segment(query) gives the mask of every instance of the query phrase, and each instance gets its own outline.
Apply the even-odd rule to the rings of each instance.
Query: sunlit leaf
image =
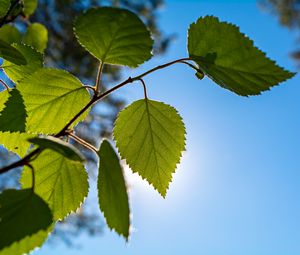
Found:
[[[45,26],[39,23],[34,23],[30,25],[29,25],[23,39],[23,43],[27,45],[30,45],[37,50],[37,51],[42,52],[46,49],[48,41],[48,31],[45,27]]]
[[[60,131],[68,122],[72,118],[89,102],[90,97],[86,89],[82,85],[80,81],[72,75],[65,71],[56,69],[46,68],[48,69],[40,69],[19,83],[18,87],[24,100],[25,105],[28,117],[27,116],[26,130],[33,133],[54,134]],[[86,116],[83,116],[76,121],[74,125]]]
[[[209,77],[219,85],[236,93],[243,96],[260,94],[263,91],[268,90],[272,87],[292,77],[294,74],[283,69],[275,64],[275,62],[267,58],[265,54],[253,45],[253,41],[240,32],[238,27],[229,23],[219,21],[217,17],[208,16],[199,19],[196,23],[191,24],[189,29],[188,46],[189,55],[199,66],[203,73]]]
[[[3,66],[3,68],[6,74],[12,81],[16,83],[20,82],[23,78],[32,74],[43,66],[43,55],[35,50],[30,46],[26,45],[15,44],[12,46],[14,46],[16,50],[20,51],[25,58],[27,62],[27,65],[24,65],[20,66],[8,61],[4,61]]]
[[[24,6],[23,11],[26,16],[28,16],[32,15],[35,11],[38,5],[38,0],[23,0]]]
[[[104,215],[108,226],[119,234],[124,236],[127,239],[129,235],[130,219],[130,215],[129,206],[126,183],[125,182],[122,168],[120,164],[120,161],[114,150],[110,144],[107,140],[103,140],[100,149],[98,153],[100,160],[99,166],[98,181],[98,190],[99,204],[100,208]]]
[[[28,236],[19,241],[14,243],[10,246],[0,251],[0,255],[21,255],[26,254],[32,251],[36,248],[42,246],[42,245],[47,239],[49,235],[53,228],[54,227],[50,227],[46,230],[42,230],[30,236]]]
[[[20,93],[17,89],[14,89],[10,91],[9,92],[10,95],[8,99],[5,103],[4,107],[0,113],[0,131],[5,132],[5,131],[12,132],[25,132],[26,122],[26,118],[27,116],[23,99]],[[0,94],[5,93],[4,91]]]
[[[75,33],[80,43],[84,47],[93,55],[100,60],[105,63],[135,67],[147,60],[151,57],[151,53],[153,41],[148,30],[141,20],[133,13],[127,10],[107,7],[95,8],[89,10],[78,18],[75,23]]]
[[[15,153],[21,157],[25,156],[25,155],[28,150],[30,146],[30,144],[28,141],[29,137],[30,138],[34,136],[32,134],[16,132],[0,132],[0,145],[3,145],[6,149]]]
[[[35,170],[35,192],[43,198],[49,205],[53,214],[54,220],[64,219],[69,214],[79,208],[84,199],[88,193],[88,177],[83,165],[80,163],[66,158],[59,153],[49,150],[45,150],[31,163]],[[24,189],[31,186],[31,170],[25,167],[20,181]]]
[[[14,26],[10,24],[6,24],[0,28],[0,36],[1,40],[2,40],[10,44],[15,43],[19,43],[21,42],[21,38],[22,36],[18,29]]]
[[[126,159],[126,161],[133,171],[138,173],[157,189],[161,195],[165,197],[169,184],[175,171],[176,167],[180,160],[182,152],[185,148],[185,128],[181,118],[175,109],[170,106],[160,102],[145,99],[137,101],[132,104],[119,113],[113,132],[116,144],[123,159]]]
[[[15,65],[26,65],[27,63],[27,61],[21,52],[6,42],[0,39],[0,57],[10,62]]]

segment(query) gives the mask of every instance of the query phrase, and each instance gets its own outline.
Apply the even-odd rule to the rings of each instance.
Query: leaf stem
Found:
[[[95,147],[84,140],[72,133],[68,133],[69,138],[70,137],[85,147],[97,153],[97,149]]]
[[[128,84],[132,83],[136,81],[141,81],[144,87],[145,98],[146,96],[147,98],[146,87],[145,83],[142,78],[158,70],[165,68],[174,64],[179,63],[188,64],[184,61],[192,60],[189,58],[184,58],[176,60],[160,65],[145,72],[135,77],[130,77],[125,80],[117,85],[99,95],[98,89],[96,92],[88,104],[83,107],[67,124],[63,127],[61,131],[57,133],[54,137],[59,137],[71,134],[68,131],[69,127],[91,106],[95,103],[101,100],[112,93],[117,90]],[[35,155],[39,154],[42,150],[41,148],[37,148],[23,158],[18,161],[0,169],[0,174],[7,172],[14,168],[26,165],[30,164],[29,163]],[[103,66],[100,65],[98,74],[97,79],[99,85],[100,79]]]
[[[99,65],[97,76],[95,84],[95,89],[97,93],[100,93],[101,83],[101,77],[104,65],[104,63],[102,60]]]
[[[147,92],[147,88],[145,83],[143,79],[141,78],[139,79],[143,87],[144,93],[145,100],[146,99],[148,99]]]

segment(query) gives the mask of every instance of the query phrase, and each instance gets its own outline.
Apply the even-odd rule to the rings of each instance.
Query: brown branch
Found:
[[[192,59],[186,58],[182,58],[184,59],[180,59],[166,63],[167,64],[160,65],[145,72],[140,75],[137,76],[132,78],[130,76],[129,78],[110,89],[103,93],[99,95],[98,96],[96,92],[93,97],[88,104],[83,107],[62,129],[62,130],[55,135],[55,137],[59,137],[67,135],[70,135],[70,132],[68,132],[70,126],[90,107],[95,103],[101,100],[112,93],[113,92],[119,89],[128,84],[132,83],[136,81],[141,81],[144,88],[145,97],[147,96],[146,91],[146,87],[144,82],[142,78],[147,75],[156,71],[167,67],[177,63],[182,63],[186,64],[185,61],[188,61]],[[42,149],[41,148],[37,148],[26,156],[18,161],[1,169],[0,170],[0,174],[2,174],[9,171],[14,168],[26,165],[28,165],[31,159],[42,151]]]

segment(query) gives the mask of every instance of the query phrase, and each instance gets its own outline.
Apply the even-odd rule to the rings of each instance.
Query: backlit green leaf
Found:
[[[52,215],[50,210],[47,204],[37,195],[30,189],[26,189],[22,190],[7,190],[3,191],[0,195],[0,251],[4,248],[12,245],[16,242],[20,241],[24,238],[31,236],[37,233],[42,230],[47,230],[52,223]]]
[[[53,214],[54,220],[64,219],[68,214],[75,211],[81,204],[88,193],[88,177],[83,165],[80,163],[66,158],[59,153],[47,149],[42,152],[39,157],[31,163],[35,170],[35,192],[43,198],[49,205]],[[22,174],[21,183],[23,188],[31,187],[31,169],[25,168]]]
[[[275,64],[275,62],[266,57],[265,54],[253,45],[253,41],[240,32],[237,26],[224,22],[220,22],[217,17],[208,16],[200,19],[195,23],[191,24],[189,29],[188,48],[190,58],[194,60],[205,74],[222,87],[230,90],[242,96],[255,95],[259,94],[263,91],[268,90],[272,87],[292,77],[294,74],[283,69]]]
[[[2,40],[10,44],[15,43],[19,43],[21,42],[21,38],[22,36],[18,29],[14,26],[10,24],[6,24],[0,28],[0,36],[1,40]]]
[[[79,80],[65,71],[56,69],[46,68],[48,69],[40,69],[20,82],[18,87],[24,100],[25,105],[28,117],[27,118],[27,124],[26,131],[34,133],[53,134],[58,133],[68,122],[72,118],[89,102],[90,97],[85,87],[84,88]],[[85,117],[81,116],[74,125]]]
[[[10,62],[15,65],[26,65],[27,63],[27,61],[21,52],[6,42],[0,39],[0,57]]]
[[[23,78],[30,75],[41,68],[42,68],[43,64],[43,55],[35,50],[30,46],[26,45],[15,44],[12,46],[14,46],[16,50],[20,51],[25,58],[27,62],[27,65],[24,65],[20,66],[8,61],[4,61],[3,66],[3,68],[6,74],[12,81],[16,83],[20,82]]]
[[[5,103],[4,107],[0,113],[0,131],[5,132],[5,131],[12,132],[24,132],[25,130],[26,122],[26,118],[27,116],[23,99],[20,93],[17,89],[14,89],[9,92],[10,96],[6,102]]]
[[[30,146],[30,144],[28,141],[29,137],[30,138],[34,136],[32,134],[16,132],[0,132],[0,145],[3,145],[6,149],[15,153],[21,157],[24,157]]]
[[[50,149],[60,154],[69,159],[74,161],[83,162],[84,158],[82,154],[78,151],[79,150],[69,143],[65,142],[58,138],[48,136],[50,137],[36,137],[28,139],[31,143],[35,144],[44,149]]]
[[[35,11],[38,5],[38,0],[23,0],[24,6],[23,11],[26,16],[28,16],[32,15]]]
[[[100,208],[104,215],[108,226],[119,234],[124,236],[127,239],[129,235],[130,219],[130,215],[127,191],[126,183],[125,182],[122,168],[120,164],[120,161],[116,153],[110,144],[107,140],[103,140],[100,149],[98,153],[100,160],[99,166],[98,181],[98,190],[99,204]]]
[[[37,233],[32,235],[33,236],[28,236],[21,240],[21,241],[13,243],[12,245],[0,251],[0,255],[21,255],[26,254],[32,251],[36,248],[41,246],[45,242],[53,228],[54,227],[50,227],[46,230],[42,230]]]
[[[48,41],[48,30],[42,24],[38,23],[34,23],[29,26],[28,27],[23,39],[23,43],[27,45],[30,45],[37,50],[37,51],[42,52],[46,49]]]
[[[135,67],[149,59],[151,56],[153,41],[148,30],[141,20],[133,13],[127,10],[107,7],[102,8],[95,8],[89,10],[78,18],[75,23],[75,33],[80,43],[84,47],[93,55],[100,60],[105,63],[129,66],[130,67]]]
[[[138,173],[157,189],[160,194],[165,197],[172,175],[175,171],[176,167],[180,160],[182,152],[185,148],[185,128],[181,118],[175,109],[170,106],[160,102],[145,99],[137,101],[132,104],[119,113],[113,132],[116,144],[123,159],[126,159],[126,161],[133,171]]]
[[[0,92],[0,111],[2,111],[4,109],[5,105],[5,104],[10,96],[9,90],[6,90],[6,88]],[[1,82],[0,84],[1,86]]]

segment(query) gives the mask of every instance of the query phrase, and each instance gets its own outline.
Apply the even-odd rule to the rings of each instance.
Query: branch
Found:
[[[34,156],[41,152],[42,150],[39,148],[37,148],[26,156],[18,161],[15,162],[7,166],[0,169],[0,174],[6,173],[12,169],[26,165],[28,165],[33,156]]]
[[[59,133],[53,136],[55,137],[59,137],[67,135],[71,136],[68,130],[71,125],[91,106],[95,103],[101,100],[115,91],[119,89],[128,84],[132,83],[136,81],[141,81],[144,88],[145,97],[147,96],[146,91],[146,87],[144,82],[142,78],[147,75],[161,69],[165,68],[174,64],[179,63],[187,64],[189,62],[184,62],[192,59],[188,58],[183,58],[177,60],[166,63],[167,64],[160,65],[145,72],[135,77],[130,77],[112,88],[103,93],[98,96],[96,92],[93,97],[88,104],[83,107],[62,129]],[[29,163],[35,155],[39,154],[42,150],[41,148],[37,148],[22,159],[10,165],[0,169],[0,174],[7,172],[14,168],[29,164]],[[75,139],[78,137],[74,138]]]

